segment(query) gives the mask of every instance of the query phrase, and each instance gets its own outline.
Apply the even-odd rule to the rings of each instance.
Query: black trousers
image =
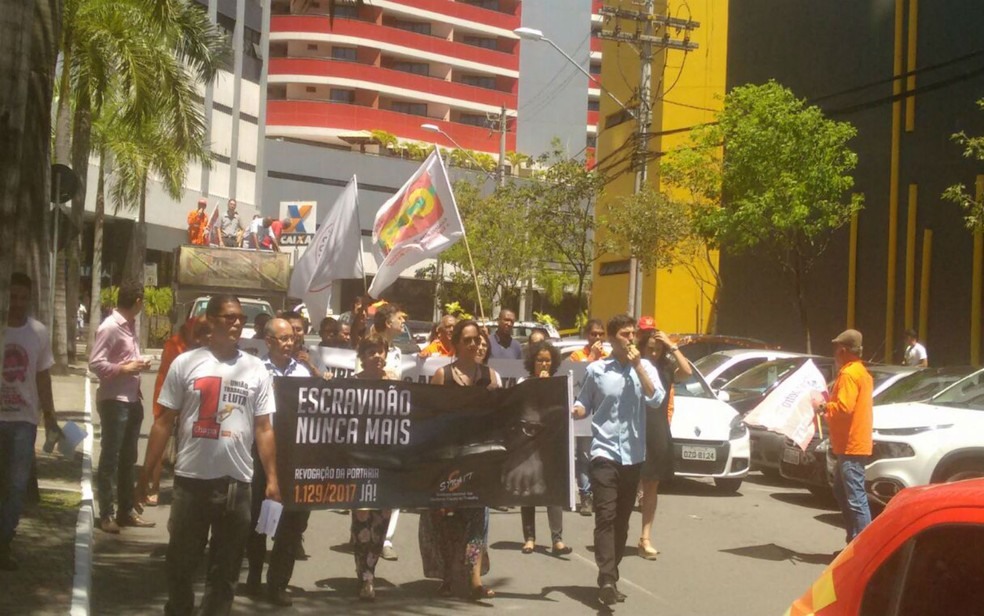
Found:
[[[209,543],[204,594],[198,614],[202,616],[224,616],[230,613],[241,566],[243,551],[249,529],[250,515],[250,484],[228,478],[204,480],[175,477],[169,525],[170,537],[166,555],[166,566],[168,585],[168,600],[164,610],[167,616],[191,616],[194,612],[193,582],[207,543]]]
[[[594,542],[596,563],[598,567],[598,585],[613,584],[619,580],[618,567],[623,556],[628,534],[629,521],[635,501],[640,474],[641,464],[623,465],[601,457],[591,459],[589,471],[592,490],[595,519]]]

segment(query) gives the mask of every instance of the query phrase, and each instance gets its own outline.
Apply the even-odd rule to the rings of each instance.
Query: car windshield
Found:
[[[674,392],[675,396],[689,397],[694,398],[705,398],[714,399],[716,397],[699,370],[695,368],[692,372],[691,376],[685,381],[674,384]]]
[[[712,374],[716,370],[727,362],[731,357],[730,355],[722,353],[712,353],[712,354],[699,358],[694,362],[694,366],[704,375]]]
[[[923,401],[930,398],[958,380],[966,376],[966,371],[947,371],[928,369],[911,374],[900,379],[874,397],[873,402],[878,405]]]
[[[770,361],[749,370],[727,383],[722,389],[729,392],[762,394],[802,365],[806,358],[796,357]]]
[[[930,404],[967,409],[984,410],[984,370],[975,373],[957,382],[931,399]]]

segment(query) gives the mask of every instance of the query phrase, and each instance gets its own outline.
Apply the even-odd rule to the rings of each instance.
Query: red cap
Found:
[[[650,316],[641,316],[638,322],[637,328],[639,331],[648,330],[656,330],[656,324],[654,318]]]

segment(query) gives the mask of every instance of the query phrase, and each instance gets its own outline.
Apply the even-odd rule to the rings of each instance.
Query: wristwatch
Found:
[[[675,345],[673,346],[671,346],[669,350],[674,353],[678,351],[679,351],[679,346]]]

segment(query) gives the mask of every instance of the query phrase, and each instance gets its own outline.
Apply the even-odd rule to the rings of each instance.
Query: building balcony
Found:
[[[270,83],[285,83],[285,77],[296,83],[306,83],[305,77],[315,78],[311,83],[325,83],[342,88],[378,89],[392,96],[407,97],[427,101],[437,99],[453,107],[459,107],[471,110],[492,111],[501,107],[516,109],[517,97],[513,92],[504,92],[360,63],[308,58],[271,58],[269,62]]]
[[[331,142],[343,142],[356,136],[361,131],[382,130],[393,134],[402,139],[430,143],[438,143],[441,147],[454,148],[453,144],[447,143],[445,137],[421,129],[420,124],[427,123],[436,124],[465,148],[483,152],[498,153],[498,134],[491,134],[487,128],[446,121],[439,119],[364,106],[325,101],[269,100],[267,107],[267,132],[270,137],[282,136],[313,141]],[[515,150],[515,133],[511,132],[507,134],[507,150]]]
[[[454,0],[389,0],[382,3],[386,5],[403,5],[408,13],[423,14],[424,12],[435,13],[449,17],[503,29],[510,31],[520,26],[520,3],[515,0],[502,0],[499,11]]]
[[[430,54],[434,60],[458,66],[470,66],[478,70],[518,77],[519,53],[511,54],[372,23],[341,19],[335,20],[334,25],[330,27],[328,18],[321,16],[306,16],[284,15],[271,17],[271,40],[285,40],[285,35],[300,39],[335,42],[352,45],[376,47],[394,53],[398,52],[410,57],[426,58],[425,54]]]

